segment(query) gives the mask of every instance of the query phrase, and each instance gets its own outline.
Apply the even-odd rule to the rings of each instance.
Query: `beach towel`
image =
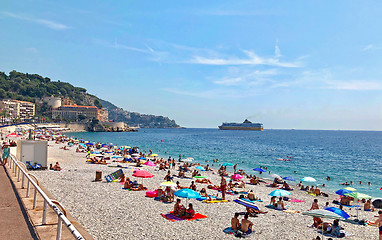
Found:
[[[224,229],[223,228],[223,232],[227,234],[235,234],[237,230],[233,230],[232,227],[228,227]]]
[[[201,213],[195,213],[195,215],[194,217],[189,219],[190,218],[185,218],[184,216],[180,217],[174,215],[173,212],[171,212],[167,214],[161,214],[161,216],[168,220],[169,220],[173,222],[185,220],[191,221],[192,220],[196,220],[201,219],[209,217],[208,216],[200,214]]]
[[[216,203],[229,202],[229,200],[213,200],[209,201],[207,200],[203,200],[203,202],[208,203]]]
[[[287,210],[283,210],[283,212],[290,213],[300,213],[300,211],[288,209]]]
[[[242,200],[253,203],[258,202],[262,202],[264,201],[259,199],[257,200],[250,200],[245,198],[241,198],[241,200]]]
[[[290,202],[306,202],[304,200],[294,199],[289,199]]]

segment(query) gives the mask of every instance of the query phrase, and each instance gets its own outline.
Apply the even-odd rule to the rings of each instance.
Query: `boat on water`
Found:
[[[263,131],[263,124],[261,123],[253,123],[250,121],[246,119],[245,120],[243,123],[224,123],[220,126],[218,126],[220,130],[248,130]]]

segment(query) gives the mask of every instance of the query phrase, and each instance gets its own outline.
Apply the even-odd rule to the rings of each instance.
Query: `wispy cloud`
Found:
[[[253,51],[245,50],[241,51],[247,56],[245,58],[231,57],[225,57],[227,58],[219,57],[213,57],[195,56],[187,62],[194,64],[215,65],[262,65],[275,66],[289,68],[294,68],[299,67],[303,64],[297,61],[287,62],[280,61],[277,57],[262,57],[258,55]]]
[[[1,12],[2,15],[7,17],[35,23],[42,25],[54,30],[62,30],[69,29],[70,27],[64,24],[58,23],[54,21],[45,19],[37,18],[33,18],[20,15],[9,12]]]
[[[362,48],[362,51],[366,51],[377,50],[382,50],[382,45],[370,44],[365,46]]]
[[[222,16],[258,16],[277,15],[285,15],[286,13],[285,11],[279,10],[274,10],[270,11],[265,9],[259,10],[243,10],[223,9],[214,9],[210,10],[206,10],[194,11],[196,14],[203,15]]]
[[[248,73],[240,73],[242,72],[237,73],[237,71],[231,71],[231,74],[223,78],[218,80],[214,80],[213,83],[220,85],[230,86],[251,85],[260,85],[265,84],[265,83],[270,81],[270,77],[276,75],[278,70],[274,69],[269,69],[267,70],[257,70],[251,71]]]
[[[378,90],[382,90],[382,83],[378,81],[373,81],[367,80],[369,81],[357,80],[352,80],[348,81],[327,81],[326,84],[326,88],[330,89],[339,90],[346,90],[363,91]]]

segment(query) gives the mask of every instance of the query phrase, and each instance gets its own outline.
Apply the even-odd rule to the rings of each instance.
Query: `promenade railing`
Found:
[[[32,174],[27,172],[25,164],[17,160],[17,158],[12,154],[10,154],[10,161],[8,161],[9,166],[12,172],[16,178],[17,175],[17,181],[20,182],[20,177],[22,182],[21,188],[24,189],[25,187],[25,181],[27,181],[26,192],[26,197],[30,197],[30,185],[33,185],[34,189],[33,209],[37,208],[36,207],[37,201],[37,192],[41,195],[44,200],[43,208],[42,221],[42,225],[46,225],[47,206],[51,207],[54,211],[58,218],[56,240],[60,240],[62,231],[62,224],[63,222],[75,239],[80,240],[86,240],[77,229],[71,223],[66,216],[66,212],[63,208],[59,202],[50,199],[47,195],[39,186],[37,178]],[[59,209],[61,208],[63,209],[64,213]]]

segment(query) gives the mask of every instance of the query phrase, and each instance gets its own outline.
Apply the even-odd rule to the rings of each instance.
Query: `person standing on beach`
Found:
[[[7,162],[7,160],[9,156],[9,145],[8,143],[4,143],[4,144],[2,148],[3,152],[2,157],[2,162],[1,166],[5,166]]]
[[[225,200],[225,196],[226,186],[227,184],[225,179],[223,175],[221,175],[221,186],[220,186],[222,193],[222,199]]]
[[[379,231],[379,240],[382,240],[382,211],[380,211],[382,210],[378,211],[379,216],[378,217],[374,223],[371,223],[371,225],[374,225],[378,227]]]

